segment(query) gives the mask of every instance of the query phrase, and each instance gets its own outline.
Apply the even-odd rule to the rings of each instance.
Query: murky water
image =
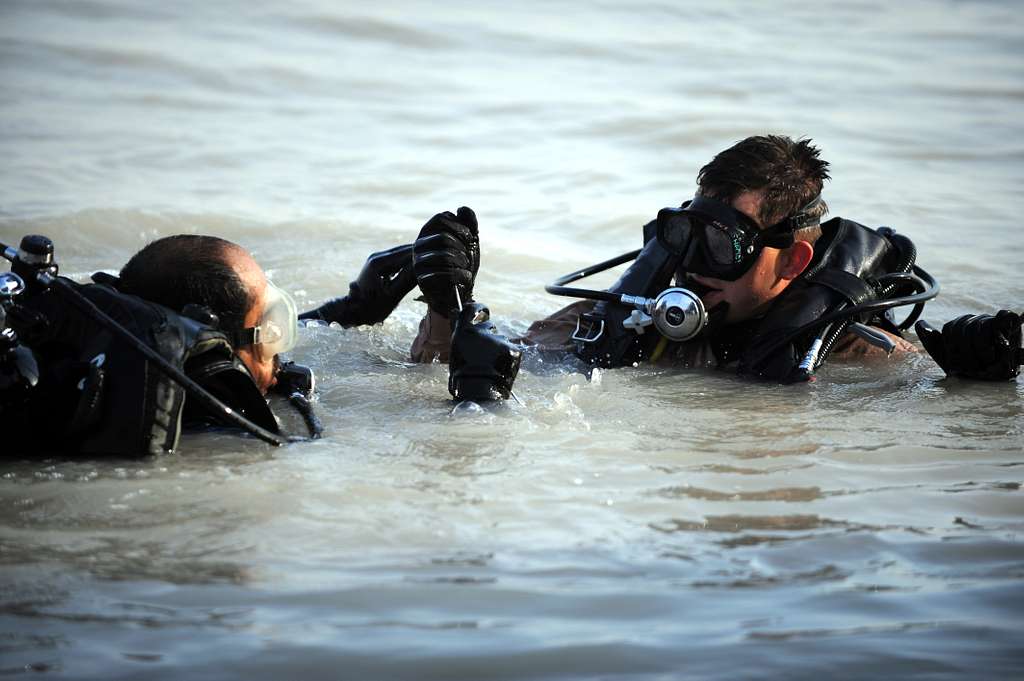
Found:
[[[80,678],[546,679],[551,678],[1012,678],[1024,659],[1024,496],[1024,385],[949,382],[927,357],[828,365],[815,384],[792,387],[753,384],[720,374],[642,369],[604,372],[593,383],[571,373],[523,372],[516,386],[524,404],[450,415],[445,367],[407,365],[407,349],[423,307],[409,298],[381,328],[304,330],[295,357],[318,371],[327,439],[277,450],[223,433],[187,436],[178,454],[140,461],[5,461],[0,472],[0,670]],[[636,246],[642,222],[693,193],[695,171],[717,151],[747,135],[769,131],[814,137],[835,171],[825,194],[833,213],[910,234],[944,291],[925,316],[933,321],[1020,305],[1024,160],[1024,21],[1013,2],[697,3],[298,3],[263,8],[244,3],[165,3],[0,1],[0,242],[38,231],[53,237],[66,275],[118,267],[150,238],[180,232],[213,233],[241,243],[306,307],[343,292],[369,252],[411,240],[430,214],[466,203],[481,215],[484,258],[476,293],[511,332],[561,306],[541,286],[561,274]]]

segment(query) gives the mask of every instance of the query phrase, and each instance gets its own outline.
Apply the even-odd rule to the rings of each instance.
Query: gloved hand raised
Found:
[[[995,315],[964,315],[945,324],[941,332],[922,320],[917,322],[915,329],[926,350],[947,374],[985,380],[1005,380],[1017,377],[1022,358],[1022,346],[1021,315],[1007,310],[1001,310]]]
[[[430,309],[448,319],[458,307],[455,291],[457,286],[461,303],[465,304],[472,301],[473,286],[480,262],[480,253],[477,217],[469,207],[460,207],[455,215],[447,211],[433,216],[423,227],[413,246],[414,269],[418,285]]]
[[[316,309],[299,315],[299,319],[319,319],[330,322],[336,322],[345,327],[382,323],[417,282],[413,269],[413,244],[407,244],[370,255],[355,281],[351,282],[348,296],[334,299]]]

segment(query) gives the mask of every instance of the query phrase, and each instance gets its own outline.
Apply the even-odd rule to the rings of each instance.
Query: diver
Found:
[[[239,429],[276,446],[297,438],[286,436],[268,403],[267,392],[282,392],[304,418],[311,437],[319,437],[324,430],[311,405],[315,381],[311,370],[281,358],[295,345],[299,318],[293,298],[270,281],[250,253],[231,241],[204,235],[173,235],[149,243],[127,262],[116,277],[100,271],[85,285],[60,276],[52,241],[41,235],[28,235],[17,249],[0,244],[0,254],[11,262],[11,271],[0,275],[0,425],[7,426],[3,451],[9,454],[108,454],[130,456],[174,451],[183,427],[212,425]],[[346,295],[300,316],[304,319],[332,321],[347,327],[381,323],[416,285],[412,244],[371,255]],[[454,331],[454,343],[470,361],[452,361],[450,388],[460,399],[482,400],[508,396],[518,365],[518,351],[505,343],[499,376],[492,363],[474,361],[499,341],[480,306],[471,302],[458,308],[463,321]]]
[[[58,275],[53,243],[44,236],[26,236],[18,248],[0,247],[12,270],[0,276],[0,411],[5,427],[5,453],[109,454],[131,456],[172,451],[177,446],[182,425],[209,424],[240,428],[276,446],[288,442],[265,397],[272,388],[284,392],[306,420],[311,436],[319,436],[320,425],[308,402],[314,385],[311,371],[281,358],[294,344],[297,332],[297,310],[289,295],[270,282],[250,254],[234,243],[212,236],[178,235],[155,240],[134,255],[116,276],[97,272],[91,284],[79,284]]]
[[[936,281],[916,264],[916,249],[909,238],[888,228],[872,229],[840,217],[821,222],[829,209],[821,194],[830,168],[811,141],[772,135],[748,137],[715,156],[698,174],[696,196],[678,208],[665,208],[643,228],[643,248],[564,276],[546,288],[552,294],[584,298],[531,325],[523,337],[509,340],[490,333],[487,346],[472,349],[476,366],[490,366],[493,382],[514,355],[516,369],[522,351],[532,349],[580,363],[582,368],[627,366],[645,362],[692,367],[715,367],[782,383],[809,381],[829,356],[854,356],[917,351],[903,336],[939,290]],[[414,362],[446,361],[463,363],[451,331],[464,321],[458,313],[470,303],[480,257],[477,220],[472,210],[462,207],[457,214],[439,213],[426,224],[412,247],[414,272],[428,309],[410,350]],[[1000,314],[999,333],[988,319],[974,321],[972,339],[983,333],[1009,350],[1000,359],[1005,371],[990,370],[991,376],[1015,377],[1020,361],[1020,318]],[[948,328],[922,335],[926,349],[962,363],[964,352],[944,348],[943,341],[961,347],[966,336]],[[634,261],[616,283],[605,291],[572,288],[566,285],[628,261]],[[890,310],[900,306],[914,306],[900,323]],[[986,370],[946,371],[980,378]],[[501,384],[510,392],[514,373]],[[1005,334],[1016,323],[1016,336]]]

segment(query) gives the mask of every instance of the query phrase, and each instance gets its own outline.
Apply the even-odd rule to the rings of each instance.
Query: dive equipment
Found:
[[[7,327],[6,307],[11,304],[14,298],[24,292],[26,288],[24,280],[15,272],[0,273],[0,413],[5,405],[22,400],[30,389],[37,385],[40,375],[37,360],[30,349],[18,343],[18,339],[13,329]]]
[[[236,348],[254,346],[259,357],[265,360],[293,349],[297,339],[298,317],[296,304],[290,295],[267,280],[264,307],[258,326],[246,328],[236,332],[225,332]]]
[[[54,247],[52,241],[45,236],[37,235],[26,235],[21,241],[17,250],[0,244],[3,250],[3,256],[12,263],[11,270],[25,281],[27,293],[33,293],[45,288],[45,284],[38,281],[37,274],[43,273],[53,277],[58,275],[58,267],[54,260]]]
[[[16,303],[11,295],[0,301],[11,327],[3,333],[10,340],[16,328],[21,341],[32,347],[67,355],[63,348],[83,354],[88,361],[58,360],[48,372],[49,392],[41,393],[43,399],[69,381],[78,381],[79,399],[66,433],[88,433],[102,413],[126,419],[120,429],[110,422],[102,431],[79,441],[82,452],[157,453],[175,448],[185,392],[220,422],[242,429],[267,442],[278,446],[289,441],[278,433],[277,423],[247,371],[237,359],[224,334],[176,314],[166,308],[120,292],[108,284],[79,285],[56,275],[52,242],[45,237],[29,235],[17,251],[0,243],[1,254],[12,261],[12,271],[27,274],[33,283]],[[205,382],[212,386],[230,375],[247,376],[247,388],[260,399],[249,399],[252,410],[244,406],[232,408],[200,383]],[[112,382],[113,392],[103,389],[106,374],[121,365],[145,386],[143,393],[133,392],[127,386],[132,381]],[[203,362],[197,382],[181,369],[188,362]],[[118,439],[118,432],[137,432],[142,439],[133,445]],[[73,319],[60,312],[68,304],[82,315]],[[265,317],[276,320],[285,316],[275,311]],[[273,341],[279,343],[288,337],[284,333]],[[17,274],[8,274],[3,281],[10,282]],[[150,375],[147,365],[159,370]],[[77,345],[65,346],[68,338]],[[17,289],[5,283],[4,290]]]
[[[522,350],[499,333],[491,321],[488,308],[480,303],[472,302],[462,305],[457,289],[454,293],[456,306],[449,360],[449,391],[456,401],[468,400],[478,402],[515,397],[512,388],[522,360]]]
[[[303,418],[310,432],[310,439],[318,439],[322,437],[323,431],[323,424],[313,411],[311,400],[315,391],[315,377],[311,369],[291,361],[282,361],[276,375],[276,382],[272,390],[286,396]]]
[[[590,365],[602,367],[613,367],[648,360],[657,348],[658,334],[645,335],[646,326],[653,326],[662,337],[675,341],[686,341],[699,335],[708,322],[708,314],[697,293],[681,287],[668,288],[677,261],[654,236],[654,222],[645,227],[645,247],[565,275],[544,288],[551,294],[599,301],[593,310],[580,316],[572,339],[576,344],[576,354]],[[609,290],[603,291],[570,287],[566,285],[633,260],[632,264]]]
[[[413,267],[417,283],[431,309],[446,318],[450,318],[455,311],[459,310],[458,299],[467,303],[472,302],[473,287],[480,262],[478,223],[475,213],[469,207],[460,207],[455,215],[447,211],[434,215],[423,227],[413,245]],[[457,298],[453,294],[453,290],[457,292]]]
[[[756,260],[765,246],[782,249],[791,246],[794,241],[794,232],[817,224],[819,218],[812,212],[821,202],[820,194],[794,214],[775,224],[762,229],[748,216],[726,203],[698,194],[694,199],[685,203],[679,208],[663,208],[657,215],[657,239],[673,255],[680,258],[680,266],[690,273],[732,282],[744,275]]]
[[[878,326],[897,334],[911,327],[926,303],[939,293],[939,283],[916,263],[916,249],[910,239],[884,226],[875,231],[854,222],[835,218],[822,225],[822,235],[815,244],[815,255],[808,269],[779,296],[765,318],[737,326],[717,328],[713,335],[720,365],[739,359],[739,372],[785,382],[808,380],[815,370],[824,363],[836,342],[855,324],[852,331],[885,349],[892,341],[867,325]],[[744,234],[741,218],[723,213],[722,205],[697,205],[721,224],[663,238],[669,227],[680,228],[681,209],[664,209],[657,220],[645,225],[645,247],[566,275],[544,288],[552,294],[599,301],[592,312],[581,315],[572,340],[576,342],[577,355],[592,365],[612,367],[643,361],[662,350],[641,331],[652,323],[669,340],[697,337],[719,310],[704,310],[697,292],[668,288],[673,276],[679,284],[689,272],[681,261],[686,259],[720,279],[731,268],[749,268],[747,250],[756,253],[765,246],[781,242]],[[630,261],[635,261],[619,280],[606,291],[572,288],[565,285]],[[815,206],[817,198],[796,216],[770,228],[791,241],[791,231],[814,224],[801,214]],[[910,315],[897,325],[890,317],[890,309],[913,305]],[[717,342],[740,329],[750,329],[740,345]],[[694,333],[666,333],[680,317]],[[666,304],[670,299],[679,302],[693,297],[694,307]],[[672,311],[659,325],[659,312]],[[728,240],[703,235],[728,235]]]
[[[854,322],[879,326],[898,335],[910,327],[923,308],[924,303],[938,295],[939,285],[930,275],[916,264],[916,249],[910,239],[887,227],[873,230],[852,221],[835,218],[822,225],[822,236],[815,244],[815,255],[808,269],[781,294],[738,355],[740,372],[787,383],[807,381],[825,361],[837,342]],[[909,316],[897,325],[891,318],[889,309],[913,305]]]
[[[6,330],[6,313],[4,304],[10,304],[12,300],[26,290],[26,285],[22,277],[13,272],[7,272],[0,275],[0,331]]]
[[[1001,310],[995,315],[964,315],[946,323],[940,332],[923,320],[917,322],[915,329],[926,350],[947,375],[986,380],[1009,380],[1019,375],[1020,367],[1024,362],[1024,350],[1022,346],[1022,315],[1008,310]]]

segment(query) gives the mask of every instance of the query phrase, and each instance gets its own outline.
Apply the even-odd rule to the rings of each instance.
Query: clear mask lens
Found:
[[[744,250],[742,246],[742,240],[726,226],[715,221],[705,226],[703,235],[705,240],[707,252],[714,264],[727,268],[737,265],[743,261]]]
[[[269,357],[287,352],[295,346],[297,338],[298,320],[296,304],[289,294],[268,281],[264,311],[259,325],[255,344],[263,357]]]
[[[689,272],[724,280],[734,280],[745,274],[761,250],[754,245],[757,237],[757,227],[748,227],[732,216],[728,223],[713,216],[684,208],[680,209],[663,209],[658,215],[658,239],[669,252],[680,257],[682,266]]]

